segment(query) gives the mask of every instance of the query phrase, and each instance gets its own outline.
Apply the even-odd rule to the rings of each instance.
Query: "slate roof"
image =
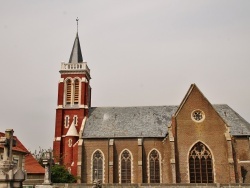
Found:
[[[108,138],[117,137],[165,137],[167,133],[167,125],[170,124],[172,115],[176,110],[178,106],[149,106],[147,107],[99,107],[90,109],[90,115],[86,123],[83,135],[83,137],[93,137],[91,138],[102,137]]]
[[[70,63],[79,63],[83,62],[83,59],[81,49],[80,43],[78,35],[78,34],[77,32],[76,36],[73,46],[70,57],[69,62]]]
[[[86,122],[84,129],[83,136],[85,138],[100,138],[135,137],[166,137],[168,129],[167,128],[171,122],[171,118],[174,113],[177,110],[178,106],[144,106],[142,107],[94,107],[90,108],[90,113],[89,117]],[[223,105],[213,105],[215,109],[218,113],[224,120],[230,128],[231,134],[235,136],[250,135],[250,124],[246,121],[238,114],[227,105],[221,104]]]
[[[226,104],[216,104],[218,105],[213,105],[215,109],[224,120],[230,128],[231,135],[236,136],[250,135],[250,123],[249,123],[236,112]]]

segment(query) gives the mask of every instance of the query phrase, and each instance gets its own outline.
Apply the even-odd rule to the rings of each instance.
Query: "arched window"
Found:
[[[150,153],[149,158],[149,163],[150,183],[160,183],[160,166],[159,153],[155,150],[154,150]]]
[[[92,175],[93,179],[94,180],[96,179],[101,181],[102,183],[103,181],[103,156],[101,152],[100,151],[96,151],[93,155],[93,170],[92,168],[93,174],[92,172],[93,176]]]
[[[71,89],[72,83],[70,79],[68,81],[67,79],[66,86],[66,104],[71,104],[71,98],[72,94]]]
[[[131,156],[129,152],[129,151],[126,150],[122,152],[121,157],[121,183],[131,183]]]
[[[74,83],[74,104],[78,104],[79,102],[79,81],[77,78]]]
[[[213,183],[213,170],[212,166],[213,162],[212,161],[212,157],[211,153],[207,147],[203,144],[203,143],[199,142],[195,144],[191,150],[189,156],[189,165],[190,179],[190,183]]]

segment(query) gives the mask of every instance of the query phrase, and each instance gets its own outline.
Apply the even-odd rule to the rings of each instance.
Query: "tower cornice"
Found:
[[[87,65],[87,62],[77,63],[78,64],[66,63],[62,62],[61,64],[61,68],[59,72],[62,74],[86,74],[88,79],[91,79],[90,74],[90,70]]]

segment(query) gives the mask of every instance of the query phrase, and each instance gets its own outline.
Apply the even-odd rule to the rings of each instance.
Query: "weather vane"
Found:
[[[77,24],[77,33],[78,31],[78,23],[79,19],[78,16],[76,20]]]

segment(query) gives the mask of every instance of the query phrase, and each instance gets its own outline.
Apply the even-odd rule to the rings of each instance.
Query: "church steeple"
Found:
[[[80,43],[78,35],[78,32],[77,32],[75,40],[73,46],[70,57],[69,62],[70,63],[79,63],[83,62],[82,54],[81,49]]]
[[[63,62],[61,63],[60,76],[60,80],[58,84],[58,97],[56,113],[55,130],[55,139],[53,145],[54,156],[56,156],[56,162],[62,165],[65,165],[68,170],[69,168],[72,174],[77,175],[77,162],[78,148],[78,141],[81,130],[83,130],[85,120],[88,115],[91,102],[90,70],[87,65],[86,61],[83,62],[82,54],[78,34],[78,28],[76,34],[73,46],[69,61],[68,63]],[[77,23],[78,23],[78,18],[76,19]]]

